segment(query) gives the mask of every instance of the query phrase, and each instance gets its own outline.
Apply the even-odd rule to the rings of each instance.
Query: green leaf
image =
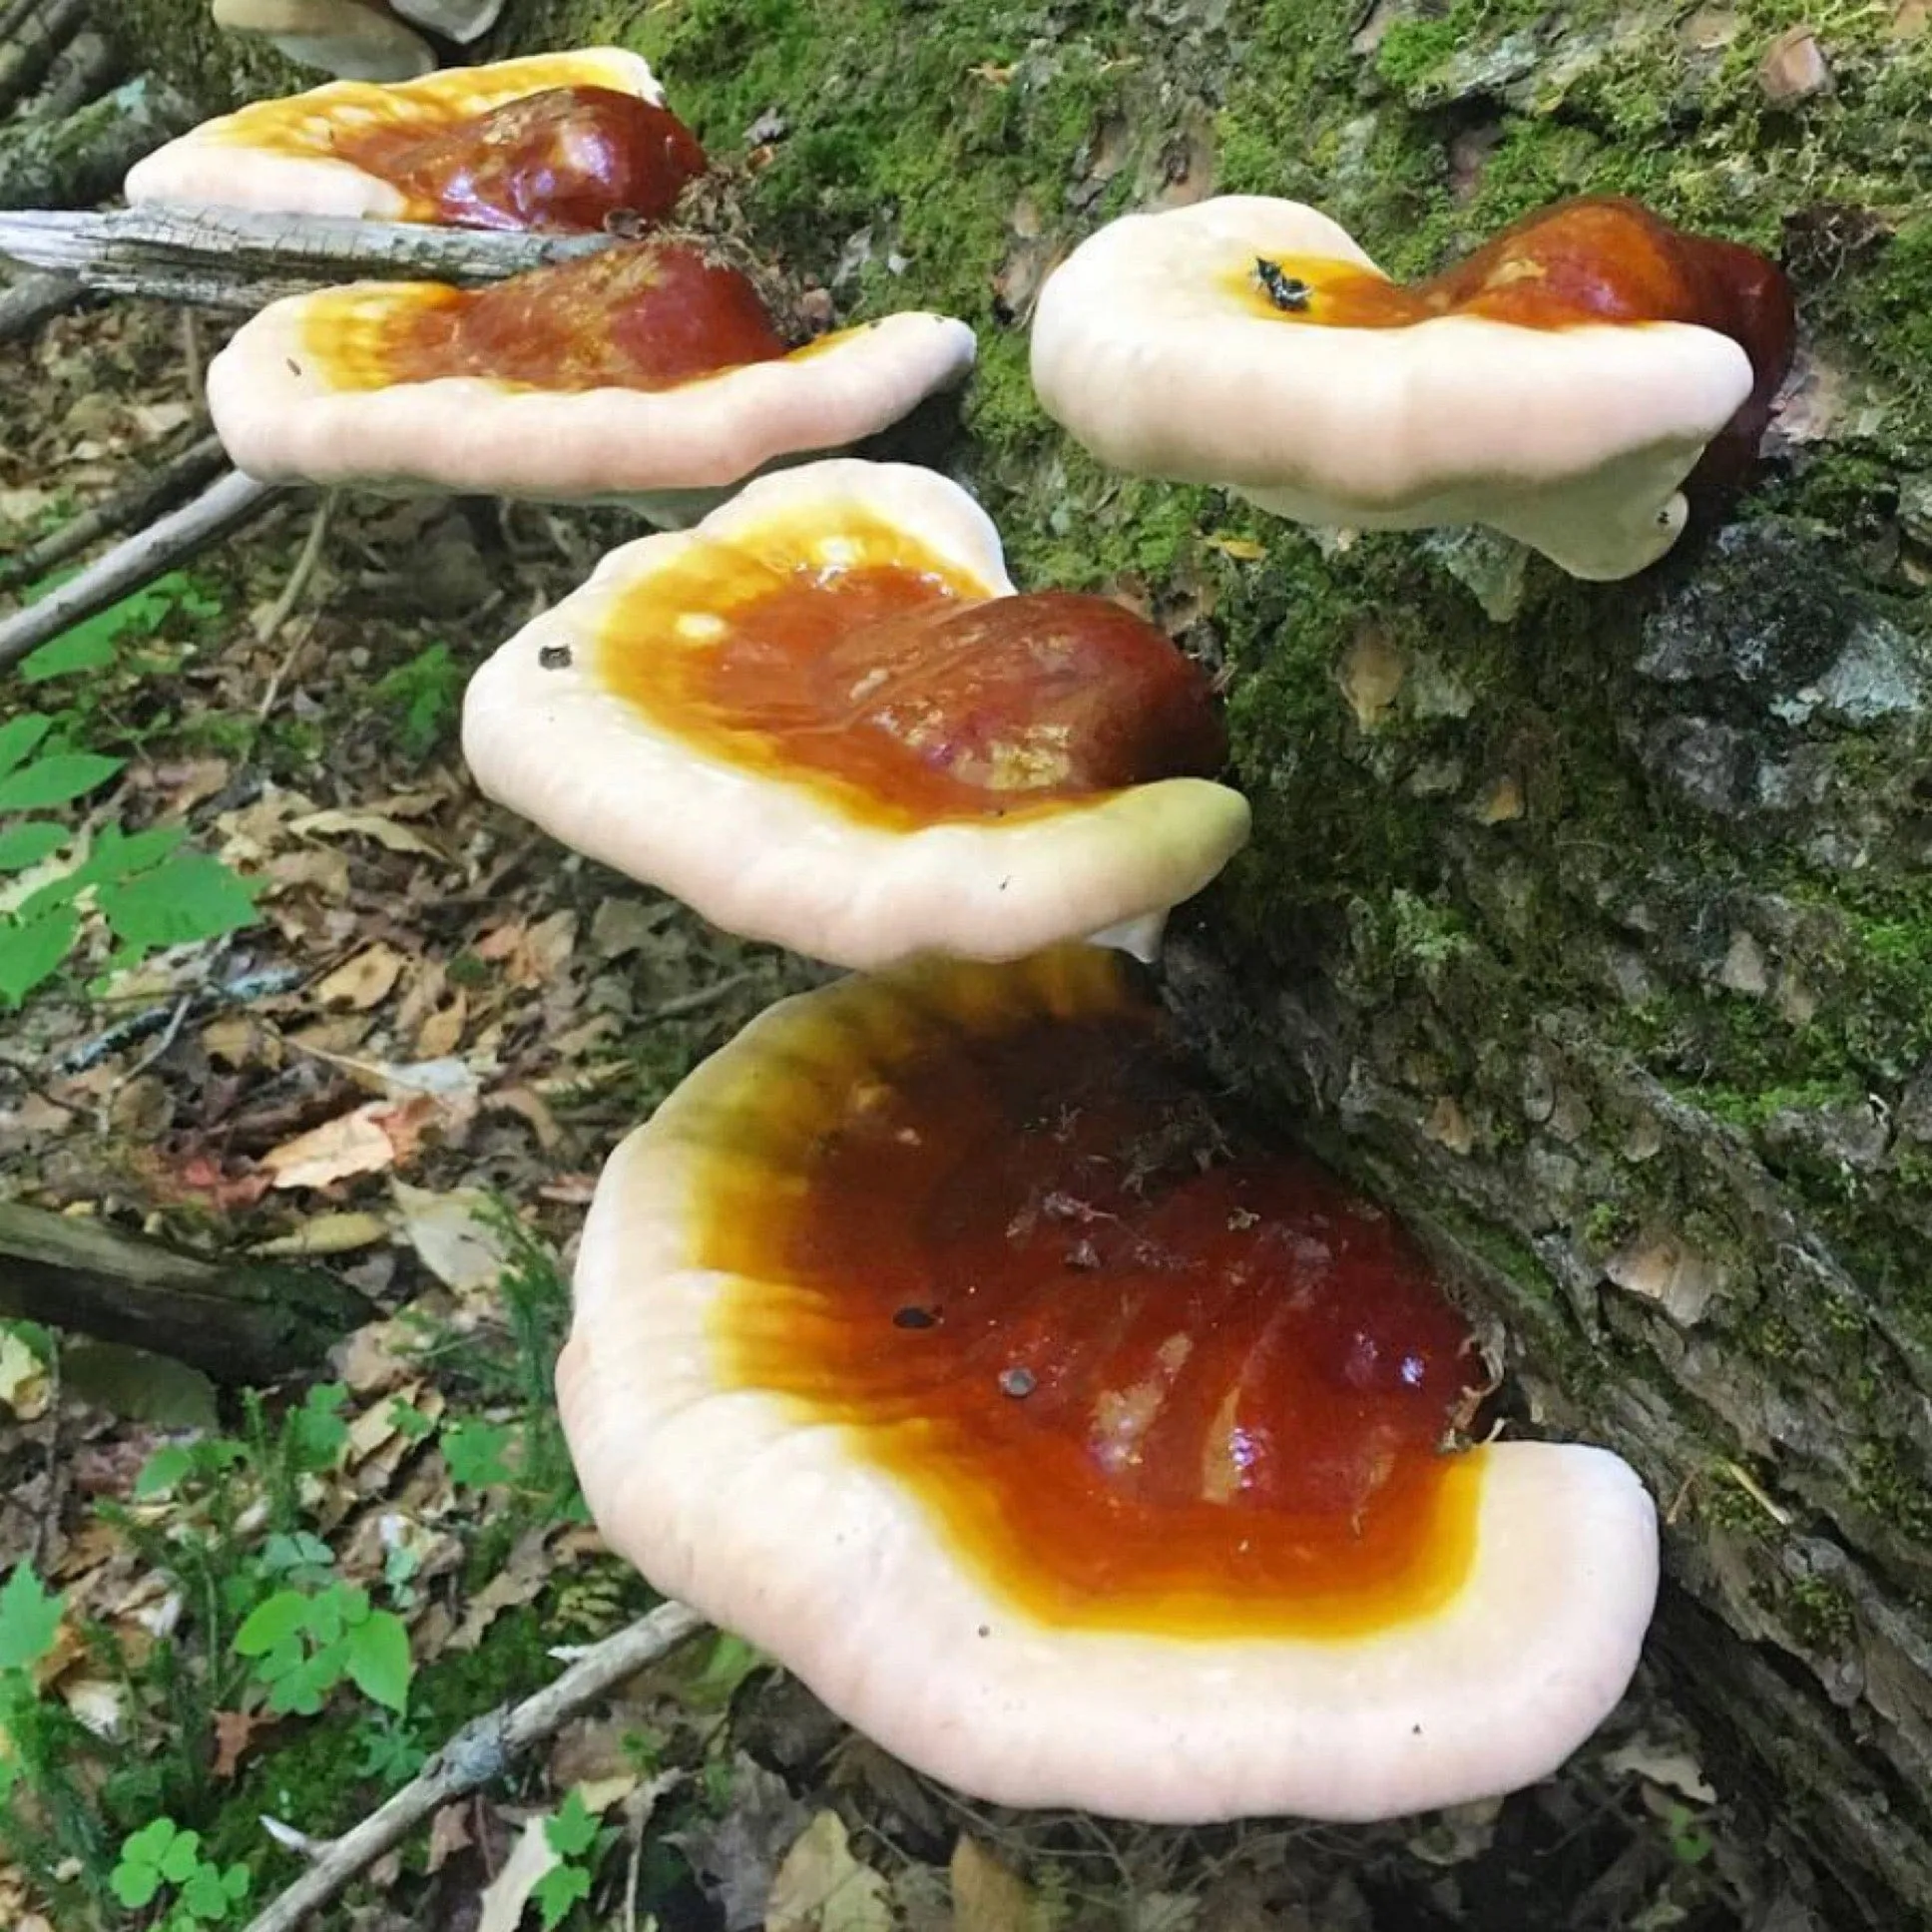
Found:
[[[340,1646],[330,1646],[276,1679],[268,1690],[267,1707],[272,1712],[311,1715],[319,1711],[327,1695],[341,1680],[343,1658]]]
[[[260,1560],[262,1569],[269,1572],[288,1571],[313,1568],[325,1571],[333,1567],[333,1554],[326,1543],[311,1533],[304,1531],[290,1534],[278,1532],[270,1535],[265,1541]]]
[[[156,826],[131,834],[112,822],[101,829],[86,859],[76,867],[70,877],[77,890],[81,887],[126,879],[157,864],[182,844],[187,832],[181,825]]]
[[[203,1921],[220,1921],[229,1915],[231,1900],[225,1888],[220,1870],[212,1864],[199,1864],[183,1886],[180,1896],[180,1904],[192,1918]]]
[[[232,1646],[242,1657],[261,1657],[309,1628],[313,1600],[299,1592],[284,1589],[271,1595],[255,1606],[237,1633]]]
[[[378,1610],[350,1630],[347,1640],[346,1672],[363,1693],[379,1704],[399,1712],[405,1710],[413,1669],[406,1628],[395,1614]]]
[[[347,1439],[348,1426],[338,1413],[349,1395],[345,1384],[331,1383],[310,1387],[301,1408],[292,1412],[285,1422],[293,1455],[303,1470],[318,1472],[331,1468]]]
[[[91,790],[122,769],[126,760],[85,752],[52,753],[0,779],[0,811],[26,810],[63,804]]]
[[[29,820],[7,829],[0,829],[0,872],[19,871],[38,863],[63,845],[71,835],[67,828],[53,821]]]
[[[180,1885],[200,1866],[200,1833],[192,1830],[178,1832],[158,1863],[162,1876],[171,1883]]]
[[[391,1426],[408,1441],[420,1441],[434,1431],[435,1424],[431,1417],[410,1403],[399,1398],[391,1402],[386,1419]]]
[[[115,655],[114,636],[86,623],[41,646],[19,663],[18,674],[25,683],[36,683],[98,667],[112,661]]]
[[[60,1594],[46,1591],[30,1560],[17,1564],[4,1586],[0,1586],[0,1669],[25,1669],[35,1664],[52,1649],[61,1619],[63,1600]]]
[[[159,1870],[161,1862],[180,1830],[173,1818],[163,1815],[125,1839],[122,1849],[122,1861],[149,1865]]]
[[[517,1433],[509,1426],[460,1420],[446,1427],[442,1436],[442,1450],[452,1481],[460,1487],[480,1488],[508,1482],[513,1475],[505,1456]]]
[[[131,1909],[140,1909],[152,1901],[160,1889],[162,1882],[158,1869],[151,1863],[130,1863],[124,1858],[111,1875],[111,1886],[121,1903]]]
[[[195,942],[245,927],[254,920],[254,888],[212,855],[186,851],[133,878],[99,887],[96,900],[119,940],[128,946],[145,950]]]
[[[18,1005],[28,992],[54,975],[66,957],[79,931],[79,915],[70,908],[61,908],[36,918],[12,923],[0,922],[0,1005]]]
[[[575,1904],[587,1898],[591,1890],[591,1875],[584,1867],[568,1863],[555,1866],[536,1882],[531,1895],[537,1903],[544,1932],[551,1932],[563,1922]]]
[[[38,745],[51,727],[52,720],[44,715],[25,713],[0,725],[0,779],[13,771]]]
[[[545,1837],[551,1848],[564,1858],[580,1857],[595,1842],[599,1829],[598,1819],[588,1808],[580,1792],[573,1788],[556,1814],[545,1821]]]
[[[192,1471],[196,1460],[193,1449],[186,1445],[169,1445],[155,1452],[142,1467],[135,1480],[132,1494],[135,1501],[149,1500],[174,1488]]]

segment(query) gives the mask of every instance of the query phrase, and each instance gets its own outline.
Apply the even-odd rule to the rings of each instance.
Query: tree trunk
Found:
[[[1778,61],[1755,11],[1636,0],[510,0],[496,52],[614,38],[644,49],[715,153],[762,143],[748,204],[760,235],[853,314],[930,304],[974,321],[984,349],[956,460],[1003,526],[1021,582],[1125,589],[1226,670],[1237,771],[1257,810],[1256,838],[1173,954],[1172,993],[1218,1065],[1409,1215],[1441,1251],[1502,1339],[1527,1418],[1614,1445],[1642,1468],[1664,1507],[1670,1579],[1656,1647],[1706,1729],[1712,1775],[1822,1872],[1836,1917],[1896,1927],[1932,1910],[1932,214],[1926,202],[1932,35],[1921,0],[1822,15],[1823,85]],[[1673,219],[1781,252],[1801,292],[1807,344],[1764,469],[1732,517],[1627,585],[1577,585],[1499,542],[1456,533],[1322,542],[1218,495],[1103,475],[1040,416],[1026,382],[1024,320],[1043,271],[1088,227],[1126,208],[1213,191],[1289,194],[1333,212],[1392,272],[1425,270],[1563,193],[1633,192]],[[129,0],[146,47],[176,47],[204,0]],[[192,40],[196,79],[229,86],[205,36]]]

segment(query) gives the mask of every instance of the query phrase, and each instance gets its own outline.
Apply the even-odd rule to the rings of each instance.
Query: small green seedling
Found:
[[[537,1883],[531,1894],[538,1906],[544,1932],[554,1932],[575,1904],[589,1897],[596,1866],[602,1854],[618,1834],[604,1831],[578,1791],[572,1790],[558,1811],[544,1822],[545,1839],[559,1860]]]
[[[192,1928],[218,1924],[234,1916],[250,1888],[250,1873],[240,1862],[224,1868],[202,1856],[200,1833],[179,1828],[172,1818],[162,1816],[125,1839],[110,1881],[115,1896],[132,1911],[148,1907],[169,1892],[166,1915],[159,1922],[160,1932],[188,1932]]]
[[[267,1690],[267,1708],[274,1713],[314,1714],[341,1682],[350,1681],[372,1700],[398,1712],[405,1710],[413,1669],[406,1628],[394,1613],[374,1609],[363,1587],[337,1583],[319,1591],[279,1590],[255,1606],[235,1636],[235,1653],[253,1662],[252,1676]]]

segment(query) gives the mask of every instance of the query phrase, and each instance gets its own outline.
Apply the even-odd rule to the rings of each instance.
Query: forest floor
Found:
[[[97,782],[52,814],[0,810],[0,837],[61,835],[39,858],[0,869],[0,981],[30,892],[123,835],[181,830],[172,893],[204,904],[209,936],[168,946],[170,927],[77,899],[70,951],[0,1021],[0,1197],[144,1229],[211,1252],[308,1257],[357,1285],[380,1311],[299,1383],[238,1392],[164,1360],[0,1323],[0,1923],[27,1931],[242,1925],[299,1870],[307,1850],[371,1809],[464,1721],[549,1680],[561,1649],[596,1641],[653,1601],[585,1521],[548,1398],[573,1238],[603,1154],[691,1064],[812,969],[721,937],[673,902],[574,857],[475,794],[454,741],[463,680],[504,635],[581,579],[626,521],[530,508],[293,494],[246,534],[52,646],[0,699],[0,720],[46,719],[36,754],[100,758]],[[1277,1822],[1181,1832],[967,1805],[845,1730],[802,1688],[730,1637],[709,1636],[654,1670],[369,1871],[323,1924],[501,1932],[526,1924],[796,1932],[1266,1932],[1469,1927],[1491,1932],[1722,1932],[1761,1919],[1775,1893],[1651,1677],[1560,1777],[1503,1802],[1361,1831]],[[193,367],[214,343],[169,311],[133,303],[67,316],[0,354],[0,555],[28,542],[203,432]]]

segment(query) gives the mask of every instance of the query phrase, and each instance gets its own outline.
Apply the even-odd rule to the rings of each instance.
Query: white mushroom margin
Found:
[[[1123,926],[1136,951],[1154,947],[1168,909],[1203,888],[1246,839],[1250,812],[1240,793],[1205,779],[1175,777],[1062,804],[1022,808],[1011,821],[951,821],[904,832],[860,821],[809,787],[710,754],[660,725],[599,681],[596,640],[612,608],[698,543],[731,540],[805,506],[877,516],[904,530],[988,596],[1012,595],[997,530],[964,490],[925,468],[840,459],[786,469],[752,483],[693,531],[646,538],[609,554],[588,584],[514,636],[474,676],[464,700],[463,751],[481,789],[575,849],[676,895],[723,929],[848,967],[880,966],[927,948],[978,959],[1012,959],[1055,942]]]
[[[738,1279],[696,1265],[716,1116],[740,1100],[746,1078],[807,1079],[817,1003],[854,999],[852,980],[770,1008],[685,1082],[609,1159],[590,1210],[575,1277],[573,1330],[557,1368],[561,1415],[586,1498],[606,1540],[661,1590],[770,1652],[840,1715],[909,1763],[986,1801],[1070,1807],[1183,1824],[1277,1812],[1333,1821],[1369,1821],[1499,1794],[1550,1774],[1614,1708],[1634,1672],[1657,1592],[1658,1542],[1655,1506],[1630,1468],[1606,1450],[1518,1441],[1476,1449],[1481,1487],[1473,1567],[1450,1604],[1393,1630],[1345,1639],[1183,1639],[1046,1627],[963,1571],[916,1499],[834,1427],[804,1422],[786,1398],[724,1383],[716,1361],[715,1319]],[[794,1291],[781,1282],[758,1283],[774,1308]]]
[[[772,460],[838,449],[892,425],[926,397],[962,380],[972,365],[976,340],[965,322],[911,311],[855,326],[782,358],[739,365],[660,391],[615,387],[553,392],[465,374],[360,388],[339,386],[310,333],[316,305],[356,300],[358,324],[442,284],[366,282],[276,301],[248,321],[212,363],[206,381],[210,414],[232,460],[259,481],[297,480],[403,491],[426,488],[544,499],[620,502],[734,484]]]
[[[1751,362],[1739,344],[1713,330],[1679,322],[1583,324],[1549,331],[1455,313],[1381,329],[1299,323],[1258,313],[1238,285],[1257,259],[1308,257],[1381,273],[1340,226],[1307,206],[1264,197],[1228,197],[1112,222],[1079,245],[1042,287],[1032,329],[1032,380],[1044,407],[1102,462],[1133,473],[1227,486],[1272,512],[1304,523],[1390,530],[1480,521],[1519,539],[1579,578],[1608,581],[1635,573],[1671,549],[1686,524],[1682,480],[1753,389]]]
[[[358,128],[393,118],[393,105],[425,107],[424,139],[432,138],[452,119],[480,115],[535,93],[566,86],[604,87],[662,107],[665,95],[645,58],[618,48],[593,48],[440,71],[377,89],[365,82],[336,81],[295,96],[253,104],[204,123],[134,165],[123,188],[128,202],[233,208],[348,219],[401,220],[407,204],[393,184],[342,159],[289,153],[281,144],[295,131],[324,143],[331,128]]]

